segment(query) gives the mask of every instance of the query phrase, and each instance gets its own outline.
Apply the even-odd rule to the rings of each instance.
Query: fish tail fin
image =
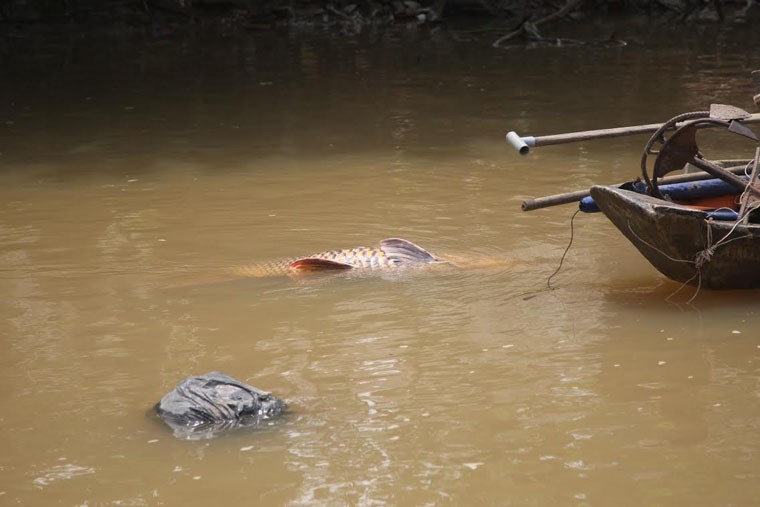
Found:
[[[426,250],[419,246],[409,241],[399,238],[388,238],[380,241],[380,247],[389,258],[393,258],[405,262],[427,263],[431,262],[435,262],[439,260]]]

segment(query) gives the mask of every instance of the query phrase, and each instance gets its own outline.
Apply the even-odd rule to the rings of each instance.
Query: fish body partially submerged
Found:
[[[380,241],[378,245],[371,247],[362,246],[348,249],[339,249],[320,252],[306,256],[240,267],[235,269],[237,275],[260,277],[286,275],[294,275],[320,272],[353,270],[370,271],[385,271],[425,264],[444,263],[448,262],[434,256],[423,248],[409,241],[398,238],[390,238]]]
[[[349,277],[376,275],[386,278],[395,279],[412,273],[445,271],[453,269],[512,269],[515,265],[514,260],[496,257],[446,255],[442,256],[434,255],[418,245],[401,238],[388,238],[371,247],[359,247],[325,251],[306,256],[234,267],[194,276],[189,281],[186,275],[178,282],[171,283],[172,287],[185,287],[191,285],[207,285],[245,278],[263,278],[285,276],[305,281],[310,275],[342,274]]]

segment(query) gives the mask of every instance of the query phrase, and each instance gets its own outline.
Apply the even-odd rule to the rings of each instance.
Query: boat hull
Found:
[[[634,192],[606,186],[593,186],[590,191],[599,208],[658,271],[673,280],[708,289],[745,289],[760,288],[760,225],[738,225],[732,221],[708,220],[708,213]]]

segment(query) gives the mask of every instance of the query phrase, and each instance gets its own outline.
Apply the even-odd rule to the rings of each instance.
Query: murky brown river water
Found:
[[[124,42],[78,40],[39,46],[28,61],[5,53],[0,93],[0,505],[282,505],[756,505],[760,496],[760,326],[757,291],[694,294],[661,277],[600,214],[576,217],[574,242],[552,292],[540,292],[568,244],[573,206],[521,213],[520,200],[635,177],[643,137],[552,147],[519,158],[502,141],[507,129],[535,135],[659,121],[719,101],[751,108],[750,70],[760,67],[756,36],[749,28],[730,34],[703,28],[674,37],[629,31],[617,35],[645,42],[621,48],[493,50],[487,40],[409,30],[358,36],[257,34],[237,38]],[[435,252],[497,260],[493,266],[397,278],[321,279],[311,283],[276,277],[197,284],[225,267],[332,248],[370,244],[397,235]],[[198,441],[177,440],[147,410],[184,377],[217,369],[286,399],[292,414],[269,427]]]

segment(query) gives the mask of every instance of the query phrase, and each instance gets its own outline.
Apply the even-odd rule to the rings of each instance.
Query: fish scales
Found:
[[[360,247],[349,249],[342,249],[319,253],[308,256],[310,258],[323,259],[346,264],[356,268],[369,268],[392,267],[398,264],[397,260],[389,258],[380,248]],[[289,264],[293,262],[298,259],[291,259]]]

